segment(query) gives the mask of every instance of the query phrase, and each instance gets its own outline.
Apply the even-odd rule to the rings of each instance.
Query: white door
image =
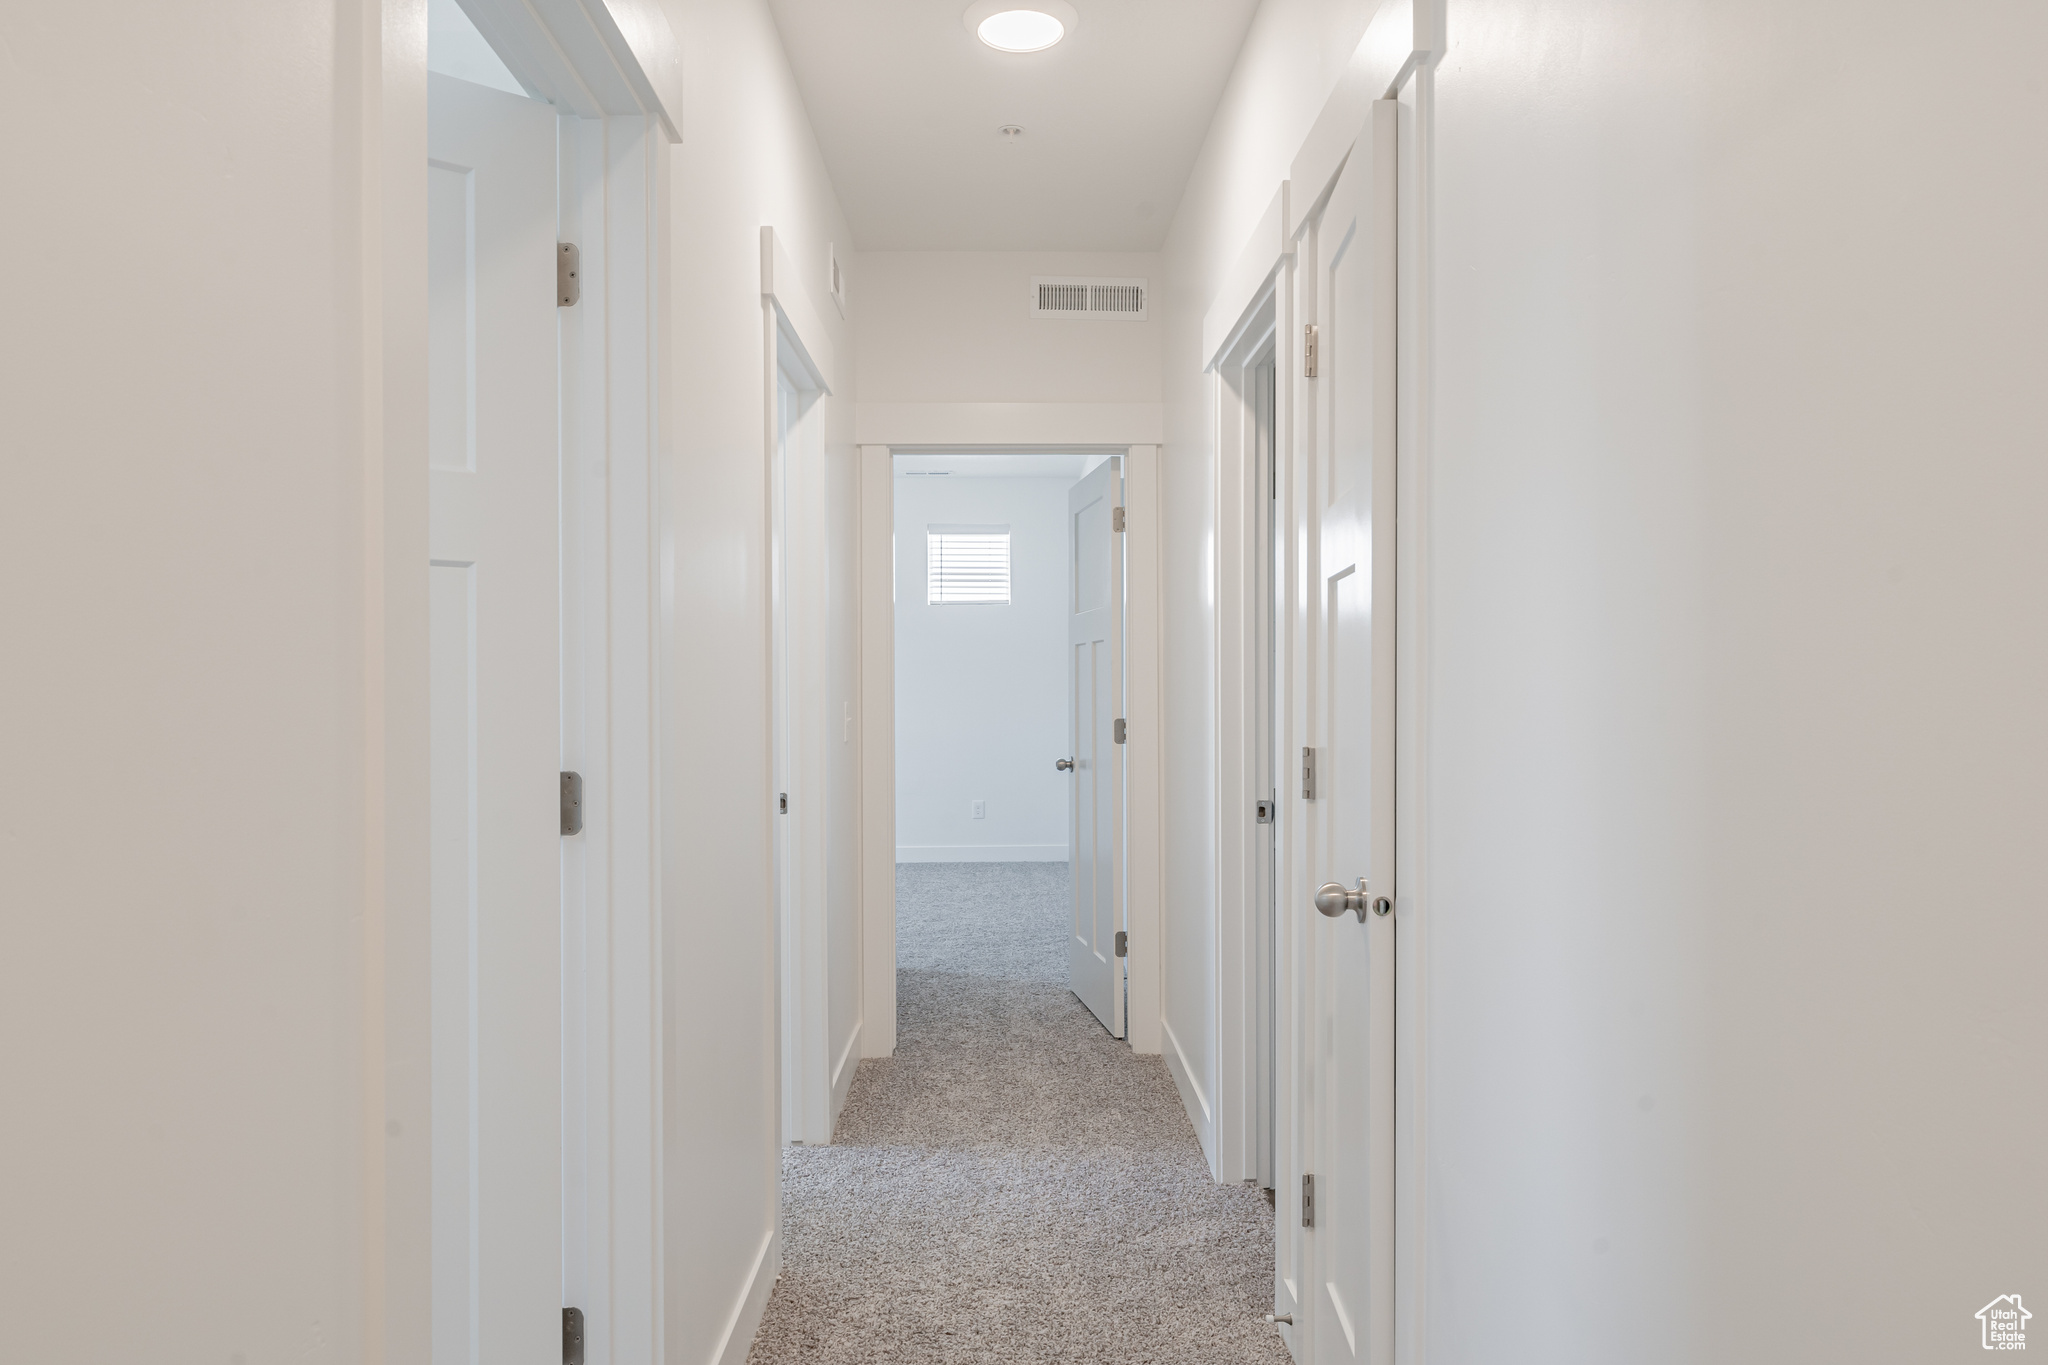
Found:
[[[792,636],[790,589],[789,445],[791,429],[797,424],[797,395],[785,372],[777,371],[774,400],[776,443],[769,471],[770,527],[769,573],[771,654],[771,754],[776,803],[773,842],[775,877],[780,1136],[784,1142],[802,1142],[806,1135],[803,1076],[804,936],[801,923],[797,849],[790,809],[794,766]],[[798,791],[799,802],[809,794]]]
[[[1069,948],[1070,987],[1114,1036],[1125,1034],[1124,973],[1116,936],[1123,927],[1123,748],[1117,732],[1123,711],[1123,561],[1115,519],[1122,505],[1121,457],[1112,457],[1070,489],[1070,830],[1071,910]]]
[[[433,1359],[436,1365],[560,1361],[562,1304],[560,703],[559,698],[557,348],[555,285],[555,114],[548,105],[438,75],[429,76],[429,369],[432,920]]]
[[[802,377],[779,367],[776,390],[776,445],[770,473],[771,523],[772,737],[777,788],[776,843],[782,1139],[824,1146],[832,1137],[825,849],[827,810],[822,726],[824,637],[828,624],[824,608],[822,486],[825,473],[817,444],[817,389],[802,387]]]
[[[1313,385],[1315,432],[1308,475],[1314,557],[1309,623],[1315,644],[1310,693],[1315,795],[1309,803],[1311,883],[1341,883],[1317,908],[1295,907],[1309,924],[1313,1128],[1314,1226],[1309,1236],[1314,1295],[1313,1355],[1316,1362],[1392,1361],[1394,915],[1393,906],[1395,377],[1394,105],[1381,101],[1350,155],[1317,228],[1315,298],[1318,373]]]

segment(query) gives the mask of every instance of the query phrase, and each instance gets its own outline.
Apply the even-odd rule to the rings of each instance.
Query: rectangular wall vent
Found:
[[[1032,281],[1032,313],[1042,317],[1082,317],[1145,320],[1148,285],[1145,279],[1120,278],[1035,277]]]

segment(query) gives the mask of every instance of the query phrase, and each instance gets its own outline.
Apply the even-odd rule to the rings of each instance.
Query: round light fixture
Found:
[[[1020,9],[999,12],[982,21],[977,28],[977,36],[988,45],[1002,51],[1016,53],[1027,53],[1045,50],[1065,37],[1065,26],[1054,16],[1033,10]]]
[[[1007,53],[1031,53],[1045,50],[1057,44],[1075,28],[1079,19],[1072,5],[1062,0],[980,0],[963,14],[963,25],[988,46]]]

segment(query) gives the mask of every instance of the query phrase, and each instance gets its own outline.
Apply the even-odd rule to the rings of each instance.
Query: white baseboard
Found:
[[[833,1072],[828,1127],[836,1131],[836,1122],[844,1107],[861,1055],[862,1022],[857,1019],[849,1037],[838,1058]]]
[[[965,862],[1021,862],[1025,861],[1064,862],[1068,860],[1068,845],[1055,844],[947,845],[897,846],[896,856],[898,863]]]
[[[1162,1018],[1161,1031],[1165,1043],[1164,1060],[1179,1092],[1213,1176],[1218,1173],[1217,1146],[1213,1111],[1170,1025]]]
[[[713,1356],[716,1365],[743,1365],[763,1317],[769,1296],[780,1270],[780,1213],[779,1209],[756,1256],[745,1287],[737,1302]]]

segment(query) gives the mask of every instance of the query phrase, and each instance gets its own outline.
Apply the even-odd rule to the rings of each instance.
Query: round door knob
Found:
[[[1061,759],[1056,761],[1055,768],[1059,771],[1071,771],[1075,765],[1071,759]]]
[[[1369,902],[1369,896],[1365,879],[1360,877],[1357,889],[1351,890],[1336,882],[1328,882],[1319,887],[1313,898],[1314,907],[1325,916],[1338,917],[1349,911],[1356,912],[1360,922],[1364,922]]]

